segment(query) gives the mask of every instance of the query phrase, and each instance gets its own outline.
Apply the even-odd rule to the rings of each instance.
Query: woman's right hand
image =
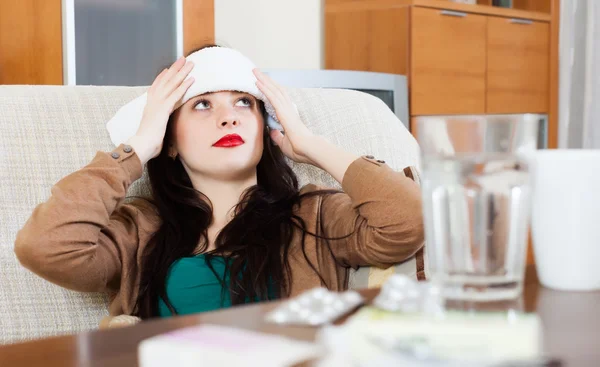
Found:
[[[194,82],[193,78],[185,79],[191,71],[193,67],[193,62],[186,62],[186,58],[182,57],[172,64],[170,68],[163,70],[155,79],[153,83],[147,92],[147,102],[144,110],[142,119],[136,135],[128,140],[127,144],[131,146],[135,151],[143,165],[159,154],[161,150],[168,121],[171,114],[177,107],[178,103],[192,84]]]

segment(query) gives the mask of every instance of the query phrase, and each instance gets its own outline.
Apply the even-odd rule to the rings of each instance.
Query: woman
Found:
[[[15,252],[23,265],[51,282],[76,291],[106,292],[110,294],[110,315],[133,315],[143,318],[200,312],[251,302],[293,296],[311,288],[323,285],[334,290],[347,289],[349,268],[361,266],[389,267],[414,255],[424,243],[419,187],[402,172],[395,172],[382,163],[366,157],[358,157],[311,133],[302,122],[286,91],[259,71],[236,67],[234,52],[211,47],[197,51],[188,58],[203,63],[202,69],[183,58],[158,75],[147,93],[141,118],[133,136],[111,152],[99,152],[89,165],[64,178],[53,187],[50,199],[36,208],[16,239]],[[326,171],[342,184],[344,191],[325,190],[309,185],[299,190],[296,176],[286,163],[284,156],[298,162],[311,164]],[[128,187],[141,176],[146,163],[153,192],[153,200],[124,201]],[[257,92],[248,86],[222,87],[223,80],[239,74],[239,78],[256,81]],[[268,127],[265,121],[265,106],[273,110],[285,133]],[[194,74],[215,67],[200,80],[194,80]],[[211,78],[218,85],[205,89]]]

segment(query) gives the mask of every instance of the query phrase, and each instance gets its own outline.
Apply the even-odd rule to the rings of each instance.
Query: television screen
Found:
[[[361,89],[352,89],[354,90],[370,94],[382,100],[390,109],[390,110],[395,112],[394,99],[394,94],[392,90],[383,90]]]

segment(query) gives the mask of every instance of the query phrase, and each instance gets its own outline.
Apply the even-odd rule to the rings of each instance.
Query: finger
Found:
[[[270,131],[270,136],[272,140],[277,146],[281,146],[283,142],[284,136],[281,131],[275,129]]]
[[[287,101],[287,102],[291,103],[291,100],[287,94],[287,91],[280,85],[267,75],[263,73],[258,69],[254,69],[255,76],[271,89],[274,93],[276,95],[283,101]]]
[[[269,81],[272,86],[279,92],[283,99],[285,99],[288,103],[293,104],[292,100],[287,91],[287,89],[280,84],[278,83],[269,76],[265,74],[264,75],[265,79]]]
[[[190,73],[193,69],[194,65],[193,62],[187,62],[179,71],[178,73],[173,76],[171,80],[167,82],[164,86],[165,93],[168,95],[172,93],[176,89],[179,87],[184,80]]]
[[[186,64],[186,58],[182,57],[180,58],[174,62],[165,74],[163,78],[161,78],[161,82],[160,85],[163,85],[169,82],[174,75]]]
[[[165,68],[158,74],[151,85],[149,89],[149,91],[154,91],[157,87],[157,86],[168,70],[168,68]]]
[[[280,86],[271,79],[267,79],[268,77],[263,74],[265,78],[264,81],[260,81],[264,87],[264,88],[269,90],[275,98],[279,101],[279,105],[282,111],[288,111],[291,113],[296,113],[297,111],[296,107],[287,93],[287,91]]]
[[[173,107],[173,111],[181,106],[181,100],[189,88],[193,83],[195,79],[191,76],[190,78],[182,82],[168,98],[167,103]]]
[[[266,96],[273,106],[279,113],[283,113],[287,107],[285,99],[275,90],[270,85],[266,83],[259,79],[256,84],[260,91]]]
[[[164,76],[167,73],[168,69],[169,68],[165,68],[158,74],[154,81],[152,85],[154,86],[155,85],[159,83],[160,81]]]
[[[285,101],[282,94],[281,93],[274,85],[272,80],[268,79],[266,75],[261,72],[257,69],[254,69],[253,71],[258,81],[262,84],[264,88],[270,90],[273,97],[276,98],[280,99],[282,102]]]
[[[289,115],[291,111],[291,106],[283,101],[282,102],[278,96],[273,95],[273,91],[265,87],[262,82],[258,81],[257,85],[274,108],[277,119],[283,128],[283,129],[287,131],[293,127],[289,125],[289,121],[293,121],[293,116]]]
[[[256,85],[259,89],[262,92],[273,107],[279,120],[285,128],[285,124],[282,120],[286,120],[283,116],[285,112],[285,106],[278,96],[275,95],[272,90],[267,87],[263,82],[257,81]]]

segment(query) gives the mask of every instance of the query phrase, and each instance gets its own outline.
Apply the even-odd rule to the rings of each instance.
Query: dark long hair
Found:
[[[218,274],[211,268],[225,289],[229,290],[232,305],[288,296],[290,288],[290,269],[288,254],[295,230],[302,230],[302,249],[304,256],[324,284],[324,279],[307,257],[304,248],[305,234],[318,235],[307,231],[304,221],[294,213],[294,209],[306,195],[299,195],[298,179],[287,163],[281,150],[271,143],[266,123],[263,133],[263,154],[257,166],[257,184],[247,189],[235,209],[233,218],[220,232],[215,241],[216,250],[206,252],[208,244],[207,230],[212,220],[212,207],[208,198],[193,188],[191,181],[180,160],[169,157],[168,147],[173,135],[172,116],[167,127],[162,150],[158,156],[147,163],[147,167],[153,195],[153,203],[162,222],[143,252],[139,293],[134,313],[141,318],[150,318],[158,315],[159,300],[162,299],[173,314],[178,313],[167,297],[166,281],[171,265],[177,260],[200,252],[206,254],[205,259],[209,267],[211,258],[215,256],[224,257],[230,284],[225,284],[224,274]],[[308,195],[324,195],[337,191],[319,191]],[[264,115],[264,106],[261,101],[260,107]]]

